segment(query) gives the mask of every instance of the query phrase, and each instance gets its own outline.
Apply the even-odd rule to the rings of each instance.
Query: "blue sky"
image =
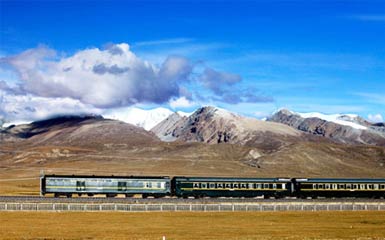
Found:
[[[202,105],[214,105],[250,116],[263,117],[280,108],[287,108],[297,112],[355,113],[375,121],[383,121],[385,114],[385,1],[298,1],[105,1],[8,1],[0,0],[0,97],[0,115],[11,120],[25,117],[28,113],[49,112],[51,108],[42,110],[46,103],[54,109],[63,108],[73,112],[72,108],[98,112],[107,109],[129,106],[137,106],[148,108],[163,106],[178,110],[190,111]],[[121,42],[130,45],[121,58],[110,58],[114,55],[110,50],[115,46],[124,48]],[[75,69],[80,60],[87,63],[93,75],[83,69]],[[12,112],[26,111],[26,113],[12,114]],[[131,54],[136,55],[134,60],[130,59]],[[100,95],[89,93],[96,90]]]

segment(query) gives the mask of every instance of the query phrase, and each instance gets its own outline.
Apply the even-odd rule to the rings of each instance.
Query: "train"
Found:
[[[321,197],[330,198],[342,198],[346,197],[363,198],[385,198],[385,179],[323,178],[246,178],[224,177],[193,177],[177,176],[173,177],[167,176],[109,176],[65,175],[42,175],[40,182],[40,190],[42,197],[50,193],[55,197],[71,197],[74,195],[85,196],[103,195],[107,197],[114,197],[121,195],[127,197],[131,197],[135,195],[140,195],[144,198],[151,197],[158,198],[162,197],[195,198],[202,198],[206,197],[217,198],[221,197],[248,198],[264,197],[265,198],[284,198],[288,197],[305,198],[317,198]]]

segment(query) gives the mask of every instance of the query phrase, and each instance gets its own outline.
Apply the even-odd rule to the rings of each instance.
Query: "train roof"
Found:
[[[132,176],[134,175],[128,176],[124,176],[120,175],[120,176],[113,175],[107,176],[109,175],[59,175],[52,174],[48,175],[44,175],[41,177],[46,178],[96,178],[115,179],[123,179],[121,178],[130,179],[170,179],[170,177],[166,176]]]
[[[287,182],[291,180],[290,178],[248,178],[228,177],[175,177],[176,180],[195,181],[244,181],[263,182],[280,182],[284,181]]]
[[[301,178],[296,178],[296,181],[299,182],[305,182],[324,183],[358,183],[385,182],[385,179],[380,179],[362,178]]]

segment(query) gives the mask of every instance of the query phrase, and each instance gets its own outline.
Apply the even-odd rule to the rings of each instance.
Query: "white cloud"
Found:
[[[382,115],[380,114],[369,114],[368,116],[368,120],[371,122],[375,123],[382,122],[384,121]]]
[[[183,95],[183,97],[171,99],[169,102],[169,104],[172,109],[181,108],[186,108],[191,107],[196,105],[195,103],[189,100],[185,97]]]
[[[8,94],[0,90],[0,122],[8,123],[8,125],[12,123],[30,122],[40,120],[59,115],[78,114],[101,114],[101,110],[90,105],[87,105],[71,98],[53,98],[37,97],[29,94],[27,95],[16,95]]]
[[[254,111],[254,116],[259,119],[264,119],[270,115],[270,112],[256,111],[255,113]]]
[[[193,67],[186,58],[171,56],[166,59],[160,68],[148,62],[142,60],[130,51],[128,44],[123,43],[109,46],[103,50],[96,48],[82,50],[67,58],[55,59],[55,51],[44,47],[29,50],[14,56],[3,58],[2,62],[8,63],[16,69],[19,74],[23,89],[28,93],[43,97],[63,98],[67,97],[80,100],[81,102],[99,107],[112,107],[125,106],[143,102],[154,103],[165,103],[172,97],[179,97],[180,83],[187,81]]]
[[[174,55],[169,55],[161,62],[154,64],[137,57],[126,43],[119,44],[109,44],[101,48],[88,48],[67,56],[57,54],[56,51],[45,46],[39,46],[12,56],[4,56],[0,58],[0,118],[9,121],[34,121],[61,114],[93,113],[98,114],[106,110],[136,105],[151,105],[168,104],[173,109],[193,107],[197,105],[196,101],[202,101],[206,104],[211,101],[233,104],[244,102],[266,102],[266,97],[256,96],[253,89],[239,90],[237,85],[243,80],[239,75],[215,70],[201,63],[193,63],[189,59]],[[190,41],[190,39],[167,39],[162,41],[142,43],[142,45],[152,45],[181,43]],[[188,52],[202,51],[211,47],[195,45]]]
[[[225,91],[224,88],[235,84],[241,81],[242,79],[239,75],[230,73],[216,71],[216,70],[210,68],[206,68],[203,73],[200,77],[199,79],[205,87],[206,87],[212,90],[215,94],[219,95],[223,95],[224,91]]]

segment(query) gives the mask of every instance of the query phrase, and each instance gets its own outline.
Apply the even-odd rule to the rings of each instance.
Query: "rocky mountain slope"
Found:
[[[53,174],[121,175],[164,176],[218,176],[241,177],[360,177],[364,178],[385,177],[385,147],[379,146],[347,144],[311,133],[301,131],[280,123],[260,121],[240,116],[218,108],[206,107],[200,109],[189,117],[173,114],[152,130],[169,142],[162,141],[154,134],[134,125],[93,116],[78,117],[74,116],[62,117],[23,125],[13,126],[0,131],[0,194],[39,194],[39,175],[42,171]],[[374,127],[383,128],[380,123]],[[8,179],[18,179],[13,182]],[[333,126],[337,129],[341,126]]]
[[[139,127],[126,123],[118,121],[105,119],[99,116],[67,116],[63,117],[59,117],[47,120],[34,122],[30,124],[24,124],[15,126],[11,126],[1,131],[1,140],[3,143],[8,142],[18,142],[23,141],[35,146],[42,145],[54,145],[85,146],[101,146],[111,144],[132,144],[136,145],[159,142],[159,139],[153,134]]]
[[[166,118],[151,129],[151,131],[157,135],[161,140],[167,142],[171,142],[177,140],[176,134],[175,132],[182,127],[183,123],[189,118],[187,116],[183,116],[178,113],[173,113],[173,114]]]
[[[256,119],[244,117],[215,107],[204,107],[199,109],[188,117],[182,117],[174,115],[166,119],[150,130],[155,133],[160,139],[169,141],[196,142],[202,142],[212,144],[224,143],[235,144],[250,146],[257,146],[263,149],[268,150],[278,149],[282,146],[287,145],[294,142],[306,140],[307,136],[299,131],[283,124],[256,120]]]
[[[385,146],[385,128],[380,124],[372,124],[365,120],[357,116],[349,115],[334,115],[308,114],[299,114],[284,109],[277,112],[267,120],[273,122],[282,123],[304,132],[319,136],[325,137],[337,142],[351,144],[368,144],[372,145]]]

